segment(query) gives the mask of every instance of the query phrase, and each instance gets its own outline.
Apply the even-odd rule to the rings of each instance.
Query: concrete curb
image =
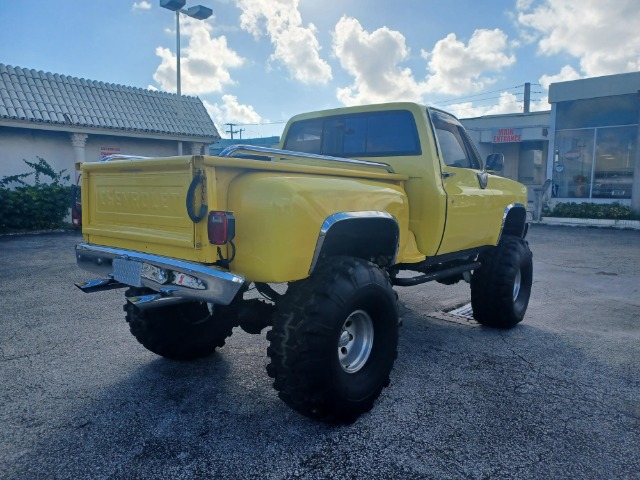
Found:
[[[539,221],[532,223],[543,225],[573,226],[576,227],[589,227],[610,228],[623,229],[640,230],[640,221],[636,220],[624,220],[602,219],[588,219],[570,218],[546,217]]]

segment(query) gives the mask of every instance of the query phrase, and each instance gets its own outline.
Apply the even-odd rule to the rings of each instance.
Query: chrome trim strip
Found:
[[[112,261],[117,258],[142,262],[178,273],[183,273],[195,277],[204,283],[206,289],[197,289],[179,285],[162,285],[147,278],[141,277],[141,282],[143,286],[158,292],[165,296],[185,298],[224,305],[229,305],[244,283],[244,278],[209,266],[161,256],[115,248],[81,243],[76,246],[76,257],[78,266],[85,270],[112,278]]]
[[[379,211],[358,211],[356,212],[339,212],[328,217],[322,224],[316,245],[312,261],[309,272],[310,275],[314,270],[316,266],[327,234],[332,226],[341,221],[362,218],[367,218],[371,219],[376,218],[391,220],[398,226],[398,233],[399,231],[398,221],[390,213]],[[398,254],[398,241],[396,241],[396,250],[392,259],[391,264],[395,264]]]
[[[526,213],[526,208],[524,204],[518,203],[512,203],[507,206],[503,214],[500,231],[497,242],[498,245],[501,239],[508,214],[511,209],[516,208],[521,208],[525,210],[525,215]]]
[[[394,169],[388,164],[381,162],[376,162],[329,156],[302,152],[298,152],[250,145],[233,145],[224,149],[218,156],[225,157],[230,157],[239,152],[250,152],[271,154],[275,156],[287,156],[297,158],[302,158],[320,160],[335,162],[351,165],[379,168],[385,169],[389,173],[395,173]]]

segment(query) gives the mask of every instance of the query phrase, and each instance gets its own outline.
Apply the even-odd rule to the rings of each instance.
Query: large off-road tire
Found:
[[[212,315],[207,304],[202,302],[189,302],[144,310],[139,309],[127,301],[124,308],[131,333],[143,346],[152,352],[164,357],[175,360],[191,360],[208,356],[212,354],[216,348],[223,346],[226,338],[230,336],[236,320],[233,315],[216,314]],[[129,297],[149,293],[141,289],[131,288],[126,291],[125,296]]]
[[[479,259],[482,265],[479,269],[475,270],[471,280],[471,299],[474,318],[483,325],[500,328],[512,328],[522,320],[526,312],[531,292],[533,267],[532,262],[532,254],[526,241],[520,238],[506,235],[501,241],[498,246],[482,253]]]
[[[277,307],[273,328],[267,335],[270,345],[267,352],[271,361],[267,368],[268,375],[275,379],[274,386],[285,403],[303,415],[330,423],[351,423],[361,414],[370,410],[383,389],[389,384],[389,376],[397,354],[398,332],[398,311],[396,297],[386,272],[370,262],[350,257],[334,257],[322,264],[311,277],[291,284]]]

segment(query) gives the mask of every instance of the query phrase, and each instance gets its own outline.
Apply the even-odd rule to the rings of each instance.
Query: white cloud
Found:
[[[206,101],[204,103],[212,118],[218,121],[230,122],[242,124],[259,123],[263,120],[251,105],[240,104],[236,96],[227,94],[222,96],[222,105],[217,104],[212,104]]]
[[[492,115],[512,113],[517,113],[522,111],[522,104],[518,100],[515,94],[508,92],[502,92],[500,95],[499,103],[494,105],[482,106],[476,105],[474,106],[472,102],[464,102],[456,104],[447,105],[444,109],[452,113],[460,118],[470,118],[488,115]]]
[[[571,0],[518,1],[518,21],[524,29],[523,38],[537,40],[540,54],[547,55],[565,53],[579,59],[582,72],[587,76],[597,76],[640,70],[640,36],[637,31],[640,20],[640,10],[637,0],[583,0],[579,2]]]
[[[140,10],[150,10],[152,7],[151,3],[147,2],[149,1],[141,0],[143,1],[135,2],[133,3],[132,8],[133,11]]]
[[[466,102],[448,105],[444,107],[444,110],[451,112],[459,118],[471,118],[488,115],[493,115],[515,113],[519,113],[523,112],[523,103],[515,94],[505,91],[500,94],[499,104],[483,106],[479,105],[475,105],[471,102]],[[530,103],[530,112],[550,110],[550,107],[546,96],[536,101]]]
[[[331,69],[328,63],[320,58],[321,47],[316,36],[316,27],[311,23],[303,27],[301,16],[298,8],[299,0],[238,0],[238,5],[243,11],[241,15],[241,27],[258,38],[266,32],[275,48],[270,60],[274,60],[282,64],[296,80],[306,84],[325,84],[332,79]]]
[[[550,84],[553,83],[574,80],[581,78],[581,76],[574,68],[569,65],[565,65],[558,74],[554,75],[543,75],[539,80],[540,84],[547,90],[548,90]]]
[[[399,100],[412,101],[420,101],[425,89],[423,84],[417,82],[409,68],[403,68],[398,64],[407,59],[409,52],[404,36],[399,32],[383,27],[371,33],[365,31],[357,19],[344,16],[340,19],[335,28],[333,44],[333,50],[341,65],[354,79],[353,85],[337,89],[337,97],[344,105],[352,105]]]
[[[235,51],[228,47],[226,37],[222,36],[215,38],[211,36],[212,28],[207,22],[187,18],[181,21],[181,31],[187,39],[186,47],[181,48],[181,85],[182,93],[189,94],[203,94],[222,91],[225,86],[233,83],[229,69],[240,67],[245,61]],[[158,47],[155,54],[161,58],[161,62],[153,76],[154,80],[166,91],[176,91],[176,56],[167,48]]]
[[[400,100],[421,101],[426,93],[457,95],[478,91],[495,82],[494,78],[487,76],[487,72],[497,72],[515,63],[515,56],[509,53],[515,46],[509,44],[507,36],[500,30],[476,30],[466,45],[452,33],[436,43],[432,52],[422,51],[422,57],[427,60],[430,74],[422,80],[416,78],[411,69],[401,66],[402,62],[408,60],[410,52],[403,35],[386,27],[380,28],[371,33],[364,30],[358,20],[343,16],[335,27],[333,49],[342,66],[355,79],[351,85],[337,90],[338,100],[347,105]]]
[[[507,52],[512,48],[508,43],[507,35],[499,29],[490,30],[479,29],[474,31],[466,46],[453,32],[443,39],[437,42],[432,52],[422,52],[424,58],[429,60],[428,66],[431,74],[428,78],[426,86],[428,91],[443,94],[459,95],[464,93],[480,91],[496,81],[484,74],[489,71],[497,72],[515,63],[515,56]]]
[[[222,95],[222,104],[217,103],[213,104],[205,100],[202,102],[216,126],[220,134],[225,137],[226,128],[225,123],[248,124],[259,123],[263,121],[262,117],[256,112],[253,106],[239,103],[237,97],[233,95]]]

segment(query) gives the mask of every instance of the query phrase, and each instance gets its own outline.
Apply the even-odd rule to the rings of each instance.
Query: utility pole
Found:
[[[240,133],[240,139],[241,137],[241,133],[243,130],[244,129],[238,130],[234,130],[234,128],[232,128],[238,124],[230,123],[226,123],[225,125],[229,126],[231,128],[225,132],[231,135],[230,136],[230,137],[233,141],[234,137],[235,132],[236,133]]]
[[[523,108],[524,113],[529,113],[530,111],[531,89],[531,83],[528,82],[524,84],[524,110]]]
[[[242,139],[242,132],[246,131],[244,130],[246,129],[240,129],[238,130],[239,134],[239,139]]]

